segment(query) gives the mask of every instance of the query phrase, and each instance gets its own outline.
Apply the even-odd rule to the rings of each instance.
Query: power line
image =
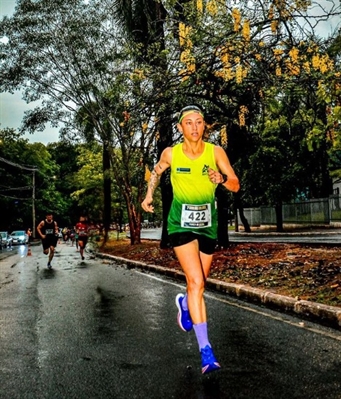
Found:
[[[6,188],[2,187],[0,188],[0,192],[12,191],[23,190],[31,190],[32,188],[32,186],[23,186],[25,187],[10,188]]]
[[[8,198],[16,200],[25,201],[32,201],[32,198],[20,198],[7,195],[0,194],[1,197]]]
[[[5,159],[1,157],[0,156],[0,161],[1,161],[10,165],[13,166],[17,167],[24,170],[32,171],[36,171],[39,169],[35,166],[33,166],[29,167],[21,165]]]

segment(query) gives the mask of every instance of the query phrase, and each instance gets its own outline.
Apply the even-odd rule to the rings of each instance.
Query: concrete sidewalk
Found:
[[[341,228],[319,228],[315,229],[307,229],[303,230],[297,229],[288,230],[283,232],[277,232],[273,230],[265,229],[253,229],[249,234],[242,230],[238,232],[233,231],[229,231],[229,238],[231,242],[267,242],[308,244],[312,245],[316,244],[327,245],[333,245],[337,246],[341,245]]]

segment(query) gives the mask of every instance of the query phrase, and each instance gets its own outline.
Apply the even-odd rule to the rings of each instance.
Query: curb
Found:
[[[300,300],[253,287],[247,285],[223,282],[219,280],[208,278],[206,282],[206,287],[215,291],[224,293],[242,300],[264,306],[271,309],[288,313],[320,324],[341,331],[341,308],[304,300]],[[178,280],[186,281],[185,276],[183,272],[162,266],[158,266],[101,253],[97,253],[96,256],[103,259],[109,259],[117,261],[125,265],[128,269],[135,268],[144,270],[150,272],[159,273]]]

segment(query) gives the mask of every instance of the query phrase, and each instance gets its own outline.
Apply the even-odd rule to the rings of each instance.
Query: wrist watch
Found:
[[[224,184],[228,179],[227,175],[225,174],[221,174],[223,178],[223,181],[219,184]]]

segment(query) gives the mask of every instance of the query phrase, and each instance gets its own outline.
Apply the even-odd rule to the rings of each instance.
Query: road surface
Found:
[[[126,269],[118,264],[87,255],[84,262],[71,244],[59,244],[52,270],[48,270],[41,246],[32,246],[31,256],[26,256],[27,248],[2,259],[0,265],[0,398],[8,399],[73,398],[158,399],[162,398],[189,399],[194,398],[231,399],[235,398],[270,399],[274,398],[331,399],[341,398],[341,336],[339,332],[211,292],[206,293],[209,322],[209,334],[222,370],[205,376],[201,375],[198,348],[194,334],[181,332],[176,323],[176,310],[174,299],[177,293],[185,290],[183,283],[155,274]]]

